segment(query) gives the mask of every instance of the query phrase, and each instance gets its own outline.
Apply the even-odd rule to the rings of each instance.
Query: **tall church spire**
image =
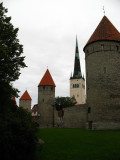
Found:
[[[80,64],[79,51],[78,46],[77,35],[76,38],[76,42],[75,55],[74,67],[74,71],[72,79],[73,78],[82,78],[81,69]]]

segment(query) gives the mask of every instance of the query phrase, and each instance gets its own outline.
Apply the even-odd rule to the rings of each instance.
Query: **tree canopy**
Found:
[[[75,98],[73,96],[72,98],[68,97],[56,97],[55,100],[55,104],[56,110],[60,110],[64,108],[71,107],[75,105],[77,103]]]
[[[10,21],[11,21],[11,17],[6,16],[7,11],[8,10],[3,7],[3,3],[0,3],[0,148],[1,158],[7,160],[16,159],[14,160],[27,159],[32,159],[32,154],[33,156],[35,152],[35,148],[37,144],[37,138],[36,134],[37,130],[37,126],[35,122],[33,122],[30,113],[21,108],[16,106],[13,100],[13,96],[17,96],[18,90],[13,87],[12,83],[19,78],[20,74],[20,69],[26,67],[26,63],[25,65],[24,60],[25,57],[20,55],[23,53],[23,47],[19,42],[18,37],[17,39],[18,33],[18,28],[14,28],[14,27]]]
[[[3,7],[3,3],[0,3],[0,80],[9,83],[18,79],[20,74],[20,68],[24,68],[26,66],[24,62],[24,56],[21,56],[21,55],[23,52],[23,47],[20,43],[19,45],[19,39],[17,38],[18,34],[18,28],[14,28],[14,27],[10,21],[11,21],[11,17],[7,17],[6,15],[7,11],[8,10]]]
[[[23,53],[23,45],[19,44],[19,39],[17,38],[18,34],[18,28],[14,28],[14,27],[11,22],[11,17],[7,17],[7,10],[4,6],[3,8],[3,3],[0,3],[0,93],[1,97],[0,106],[0,111],[2,111],[6,110],[6,107],[3,107],[5,103],[5,106],[10,103],[9,101],[11,100],[13,96],[17,96],[18,90],[18,89],[13,88],[12,83],[19,78],[20,74],[20,69],[26,67],[26,65],[24,62],[25,57],[20,55]]]

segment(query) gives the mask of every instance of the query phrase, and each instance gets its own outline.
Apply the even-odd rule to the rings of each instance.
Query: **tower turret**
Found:
[[[50,73],[48,69],[47,70],[43,77],[38,86],[38,103],[40,118],[39,123],[41,128],[42,127],[53,127],[54,125],[54,110],[55,94],[55,88],[56,86]]]
[[[86,81],[87,95],[88,117],[88,128],[93,129],[120,129],[120,71],[119,73],[120,67],[120,34],[118,31],[109,20],[105,15],[88,41],[84,48],[86,64]]]
[[[22,107],[30,112],[31,112],[31,102],[32,100],[27,90],[26,90],[22,96],[21,97],[19,101],[19,106]]]
[[[82,79],[82,76],[80,64],[79,52],[78,45],[77,37],[76,36],[76,41],[75,54],[74,69],[73,77],[71,74],[70,81],[70,97],[73,97],[74,96],[77,102],[77,104],[84,104],[85,102],[85,81],[83,77]]]

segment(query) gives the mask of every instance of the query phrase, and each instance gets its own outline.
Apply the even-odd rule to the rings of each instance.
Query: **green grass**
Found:
[[[38,159],[45,160],[120,160],[120,131],[92,131],[77,129],[64,129],[57,128],[53,129],[40,129],[38,135],[39,138],[45,141],[45,143],[41,151],[39,151],[39,147],[37,153]]]

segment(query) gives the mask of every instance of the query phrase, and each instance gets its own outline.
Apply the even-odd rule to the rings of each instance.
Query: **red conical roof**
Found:
[[[38,87],[41,86],[54,86],[55,87],[56,86],[49,71],[48,68],[47,70],[39,84]]]
[[[21,97],[20,100],[32,100],[28,92],[27,93],[27,89]]]
[[[84,48],[89,44],[93,42],[103,40],[116,41],[120,41],[120,34],[119,32],[109,20],[106,16],[104,16],[99,24],[90,38]]]

